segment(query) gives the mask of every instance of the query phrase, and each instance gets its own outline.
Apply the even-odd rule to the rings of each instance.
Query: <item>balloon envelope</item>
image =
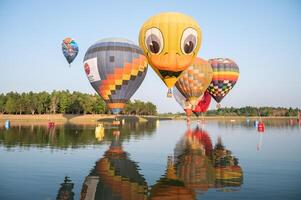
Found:
[[[233,61],[227,58],[216,58],[214,59],[210,59],[209,62],[211,64],[213,71],[213,75],[212,80],[207,90],[216,101],[216,102],[220,103],[223,98],[227,95],[232,88],[233,88],[237,81],[239,76],[239,69],[237,64]]]
[[[176,87],[173,87],[173,91],[174,97],[178,104],[182,107],[185,112],[186,112],[187,116],[190,116],[191,112],[191,108],[192,108],[191,104],[187,101],[186,100],[186,99],[180,92]]]
[[[189,100],[192,105],[192,106],[196,106],[197,102],[198,104],[198,99],[201,97],[208,87],[212,79],[212,74],[213,76],[211,65],[206,61],[200,58],[195,58],[193,64],[186,69],[178,80],[175,85],[180,92],[185,96],[187,100]]]
[[[139,37],[139,43],[153,69],[164,82],[168,88],[172,88],[175,83],[181,74],[192,62],[199,50],[201,43],[201,31],[197,22],[189,16],[180,13],[170,12],[161,13],[151,17],[141,26]]]
[[[71,64],[76,57],[78,53],[79,49],[77,43],[71,38],[68,37],[64,39],[62,43],[62,50],[65,57],[68,63]]]
[[[193,111],[197,116],[201,113],[205,113],[208,109],[211,101],[211,96],[206,90],[204,94]]]
[[[117,114],[124,109],[125,104],[131,97],[139,87],[144,79],[147,72],[147,60],[140,48],[132,42],[128,40],[120,38],[111,38],[107,39],[101,40],[92,45],[87,51],[84,60],[84,68],[87,76],[92,86],[103,99],[106,103],[108,107],[114,114]]]

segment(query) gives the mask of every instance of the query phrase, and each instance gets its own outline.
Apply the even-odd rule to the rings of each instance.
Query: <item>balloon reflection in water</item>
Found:
[[[113,199],[146,199],[147,191],[147,184],[144,178],[138,171],[139,168],[137,164],[131,160],[128,155],[123,149],[121,143],[119,139],[119,134],[115,134],[115,138],[113,139],[109,149],[105,152],[104,157],[97,161],[95,166],[90,173],[86,178],[81,191],[81,200],[94,199],[104,199],[108,200]]]
[[[195,189],[202,191],[206,191],[210,188],[214,187],[215,179],[215,173],[212,162],[211,156],[212,150],[212,146],[211,139],[206,131],[197,128],[194,130],[187,130],[185,134],[176,146],[174,152],[176,163],[175,165],[178,177],[183,181],[188,188]]]
[[[215,170],[216,179],[215,182],[215,186],[216,188],[229,187],[238,187],[242,185],[243,181],[243,172],[240,166],[239,167],[238,159],[232,155],[232,152],[224,147],[221,140],[221,136],[220,138],[219,136],[218,141],[213,150],[213,162]]]
[[[154,200],[161,199],[159,200],[172,199],[184,199],[186,200],[195,199],[195,195],[193,191],[185,186],[184,182],[177,177],[176,172],[174,168],[174,164],[172,158],[173,157],[168,157],[168,160],[165,175],[159,179],[155,185],[151,186],[150,194],[149,199]]]
[[[177,144],[174,151],[176,175],[184,183],[187,188],[203,192],[207,191],[210,188],[214,188],[237,187],[241,185],[243,181],[243,173],[241,168],[238,164],[238,159],[233,156],[230,151],[223,146],[220,137],[214,148],[213,148],[210,136],[205,130],[197,128],[194,130],[187,130],[185,134]],[[234,191],[234,188],[228,189],[226,191]]]
[[[74,198],[74,192],[72,191],[74,186],[74,182],[73,184],[71,180],[70,180],[68,176],[66,176],[63,183],[59,184],[62,186],[59,189],[56,200],[73,200]]]

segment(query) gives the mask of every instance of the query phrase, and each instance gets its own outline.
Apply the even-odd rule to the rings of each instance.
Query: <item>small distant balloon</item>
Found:
[[[64,39],[62,43],[62,50],[64,55],[66,59],[69,64],[69,65],[73,62],[77,55],[79,50],[77,43],[72,39],[72,38],[68,37]]]

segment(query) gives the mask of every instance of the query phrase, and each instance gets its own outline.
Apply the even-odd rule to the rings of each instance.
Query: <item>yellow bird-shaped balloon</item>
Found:
[[[197,22],[189,16],[180,13],[172,12],[168,12],[155,15],[146,21],[141,28],[139,36],[139,42],[141,49],[143,49],[144,53],[153,69],[164,82],[169,89],[174,86],[174,85],[181,74],[193,61],[199,50],[201,43],[201,30]]]

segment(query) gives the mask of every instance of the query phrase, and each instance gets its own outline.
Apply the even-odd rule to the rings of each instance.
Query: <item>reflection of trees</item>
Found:
[[[292,122],[294,123],[291,123],[290,119],[274,119],[262,118],[261,120],[265,123],[265,127],[272,128],[278,128],[276,129],[283,128],[283,129],[290,128],[299,128],[298,120],[294,119],[291,120],[293,120]],[[254,121],[259,120],[257,119],[252,119],[249,121],[242,119],[238,119],[234,122],[229,121],[231,120],[219,120],[217,123],[219,127],[224,127],[228,128],[237,127],[241,127],[245,128],[254,129]]]
[[[188,200],[192,199],[195,199],[195,195],[194,192],[185,186],[184,182],[177,177],[173,162],[171,158],[169,156],[165,174],[165,175],[160,178],[155,185],[152,186],[150,192],[149,199],[154,200],[162,200],[183,199]]]
[[[139,168],[137,164],[131,160],[128,155],[123,149],[120,141],[117,136],[113,140],[109,149],[107,150],[102,158],[96,162],[95,166],[90,173],[86,178],[81,191],[81,200],[92,199],[104,199],[108,200],[113,199],[138,199],[146,199],[147,191],[147,184],[144,178],[138,171]]]
[[[119,129],[122,133],[120,136],[120,140],[128,140],[132,137],[136,138],[140,138],[142,136],[149,136],[153,135],[157,127],[157,121],[155,120],[149,120],[145,122],[139,122],[135,120],[126,120],[124,124],[119,126],[121,127]],[[112,140],[112,134],[107,134],[109,140]],[[113,129],[107,131],[112,132],[115,130]]]
[[[74,125],[68,124],[66,125],[57,125],[53,128],[49,128],[46,126],[39,125],[35,126],[13,126],[7,130],[0,128],[0,145],[3,145],[9,148],[10,147],[17,146],[28,147],[33,146],[42,148],[46,147],[55,148],[75,148],[82,147],[85,145],[91,145],[99,143],[95,137],[95,127],[90,125]],[[156,121],[149,121],[144,123],[134,122],[127,122],[120,127],[121,133],[120,140],[131,139],[129,138],[133,137],[137,138],[145,136],[151,136],[155,132],[156,126]],[[105,129],[104,141],[108,140],[112,140],[111,134],[115,129]]]
[[[74,192],[72,191],[74,186],[74,185],[71,180],[70,180],[68,176],[66,176],[63,183],[60,184],[61,186],[58,191],[57,198],[55,199],[60,200],[73,200],[74,198]]]
[[[50,147],[65,148],[70,147],[75,148],[87,144],[92,144],[96,143],[94,129],[83,129],[82,127],[78,127],[67,125],[65,126],[56,126],[52,128],[47,128],[47,126],[27,126],[11,127],[9,130],[5,131],[0,130],[0,139],[3,144],[8,147],[17,146],[22,146],[27,147],[34,146],[42,148],[45,147]]]
[[[176,165],[175,163],[177,176],[188,188],[200,191],[206,191],[210,188],[236,187],[241,185],[243,181],[243,176],[241,167],[238,164],[238,159],[233,156],[229,150],[225,149],[221,142],[221,137],[218,141],[213,150],[211,140],[206,131],[196,128],[194,131],[188,130],[176,146],[174,152]]]

